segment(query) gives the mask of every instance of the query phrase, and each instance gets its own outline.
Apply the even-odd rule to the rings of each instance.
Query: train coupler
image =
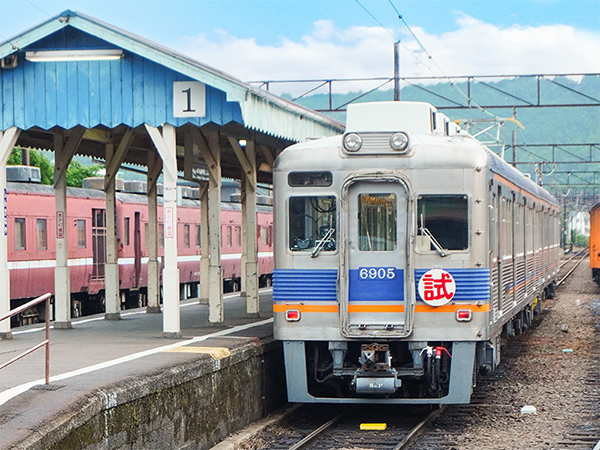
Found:
[[[366,394],[393,394],[401,385],[401,381],[398,377],[398,373],[391,365],[392,359],[388,344],[383,344],[373,343],[361,345],[361,356],[359,360],[361,367],[356,370],[351,384],[357,393]]]

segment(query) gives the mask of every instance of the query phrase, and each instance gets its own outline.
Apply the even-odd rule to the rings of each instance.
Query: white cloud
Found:
[[[412,28],[435,62],[431,61],[406,30],[402,30],[401,75],[407,77],[419,76],[498,75],[566,73],[600,73],[600,33],[585,32],[566,25],[522,26],[518,25],[502,28],[462,14],[456,20],[457,30],[437,35],[428,33],[417,27]],[[196,59],[245,81],[389,77],[393,76],[393,38],[388,31],[378,27],[354,27],[340,30],[332,21],[321,20],[314,23],[312,31],[296,42],[285,38],[273,45],[259,45],[255,39],[239,39],[225,31],[219,30],[219,40],[210,40],[204,35],[188,37],[179,50]],[[357,85],[344,85],[344,90],[356,89]]]

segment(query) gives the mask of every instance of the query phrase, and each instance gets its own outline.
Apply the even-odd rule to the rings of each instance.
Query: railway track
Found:
[[[287,418],[277,427],[271,429],[269,442],[265,442],[264,436],[256,443],[250,443],[239,448],[256,448],[276,450],[326,450],[334,449],[357,450],[361,449],[380,450],[403,450],[408,448],[426,427],[444,411],[445,407],[414,406],[381,406],[367,405],[360,407],[347,407],[340,412],[338,407],[306,405],[293,415]]]
[[[510,417],[519,422],[520,413],[510,391],[500,402],[489,396],[489,392],[494,392],[515,367],[505,365],[501,364],[494,373],[479,379],[472,396],[472,402],[467,405],[452,405],[445,408],[436,408],[399,405],[349,407],[326,405],[304,405],[277,426],[273,427],[256,442],[235,448],[241,450],[258,449],[291,450],[311,449],[316,450],[334,449],[339,450],[442,450],[459,449],[471,445],[480,438],[471,434],[473,424],[479,421],[491,424],[487,432],[494,433],[493,426],[497,418]],[[591,449],[600,450],[598,439],[599,431],[597,426],[582,423],[564,434],[556,447],[551,448],[575,450]],[[597,405],[600,398],[600,380],[596,377],[589,375],[584,383],[577,388],[584,391],[588,406],[580,414],[597,415],[598,411]],[[581,251],[560,262],[559,285],[563,284],[576,270],[587,257],[587,251]],[[360,430],[361,423],[386,423],[386,430]],[[519,355],[527,352],[516,342],[511,344],[511,355]],[[600,359],[600,349],[590,348],[595,360]],[[596,314],[600,317],[600,300]],[[600,335],[600,326],[596,326],[596,333]],[[590,374],[595,371],[590,366]]]
[[[581,250],[581,251],[573,255],[566,260],[560,263],[559,277],[562,276],[557,283],[557,287],[561,285],[575,270],[584,259],[587,258],[588,254],[587,250]],[[566,271],[566,273],[562,274],[560,273]],[[565,270],[565,266],[570,266],[566,268]]]

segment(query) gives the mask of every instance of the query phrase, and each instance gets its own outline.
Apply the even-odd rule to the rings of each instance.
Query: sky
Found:
[[[275,80],[309,80],[389,77],[393,76],[394,42],[400,41],[400,75],[404,77],[446,77],[468,75],[498,75],[600,73],[600,0],[117,0],[0,0],[0,42],[10,39],[68,9],[80,12],[184,54],[244,81]],[[346,83],[341,89],[350,89],[352,84]]]

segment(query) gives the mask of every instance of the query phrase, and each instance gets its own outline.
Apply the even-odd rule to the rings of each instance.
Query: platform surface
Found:
[[[272,288],[260,291],[260,317],[252,317],[246,314],[245,299],[238,294],[224,294],[224,324],[211,324],[208,320],[208,305],[199,304],[198,299],[189,299],[181,302],[181,338],[165,338],[162,331],[162,314],[148,314],[144,308],[122,311],[120,320],[106,320],[102,314],[72,320],[73,329],[51,329],[50,374],[50,386],[45,386],[44,376],[45,352],[42,348],[0,371],[0,448],[5,448],[14,436],[35,428],[35,422],[44,423],[45,419],[69,408],[69,404],[86,392],[130,378],[172,367],[198,357],[198,353],[207,353],[207,347],[219,349],[252,338],[260,339],[272,337]],[[7,361],[44,340],[44,325],[38,324],[12,330],[13,339],[0,340],[0,363]]]

